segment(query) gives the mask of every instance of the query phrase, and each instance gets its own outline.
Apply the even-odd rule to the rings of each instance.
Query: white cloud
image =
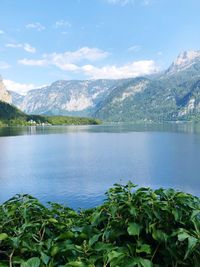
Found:
[[[75,71],[79,70],[79,68],[76,64],[72,64],[63,62],[60,62],[56,60],[55,62],[55,66],[56,66],[62,70],[69,71]]]
[[[108,56],[110,54],[105,51],[95,48],[82,47],[78,50],[74,51],[69,51],[62,53],[58,53],[46,54],[41,58],[36,60],[28,59],[22,59],[17,62],[27,66],[55,66],[61,70],[71,72],[81,73],[90,78],[95,79],[104,78],[113,79],[133,77],[144,75],[148,75],[156,72],[159,70],[154,61],[152,60],[146,60],[134,61],[121,66],[111,65],[107,65],[100,67],[95,66],[91,64],[85,64],[85,61],[94,62],[98,60],[102,59]]]
[[[133,3],[135,1],[133,0],[107,0],[108,3],[113,4],[118,4],[124,6],[130,3]]]
[[[130,52],[136,52],[140,51],[142,47],[139,45],[134,45],[128,48],[129,53]]]
[[[58,53],[44,54],[42,58],[37,60],[22,59],[17,62],[20,64],[31,66],[48,66],[53,65],[58,67],[63,70],[76,70],[77,68],[75,64],[73,63],[81,62],[82,60],[93,61],[99,60],[104,58],[108,56],[109,54],[108,52],[95,48],[93,48],[83,47],[75,51],[67,51],[63,53]]]
[[[0,62],[0,69],[7,69],[11,67],[7,62],[1,61]]]
[[[34,53],[36,52],[36,48],[35,48],[29,44],[28,43],[20,44],[9,43],[5,45],[7,46],[5,47],[14,48],[21,48],[25,50],[25,51],[30,53]]]
[[[69,33],[67,31],[63,31],[62,30],[61,34],[65,35]]]
[[[157,54],[158,56],[162,56],[163,54],[163,52],[162,51],[158,51]]]
[[[152,2],[149,0],[144,0],[143,3],[143,5],[147,6]]]
[[[151,4],[152,0],[105,0],[108,1],[106,2],[110,4],[117,5],[126,6],[127,4],[131,4],[138,3],[144,6],[149,6],[147,5]]]
[[[37,29],[35,30],[40,31],[45,30],[45,26],[38,22],[34,23],[30,23],[24,26],[28,29]]]
[[[36,60],[24,59],[20,59],[22,60],[18,60],[18,63],[23,65],[30,66],[43,66],[48,65],[46,61],[47,60],[40,59],[42,60]]]
[[[24,47],[24,50],[30,53],[35,53],[36,52],[36,48],[27,43],[25,43],[23,49]]]
[[[56,21],[55,26],[55,28],[70,28],[71,26],[71,25],[68,21],[62,20],[58,20],[60,21]]]
[[[95,48],[94,48],[83,47],[73,52],[69,51],[68,51],[64,53],[54,53],[46,55],[45,58],[49,61],[50,61],[52,65],[55,65],[62,69],[66,69],[66,65],[72,64],[83,61],[83,60],[92,61],[90,62],[95,61],[106,58],[108,56],[108,52]]]
[[[110,65],[106,65],[102,67],[97,67],[93,65],[88,64],[88,65],[79,66],[75,64],[70,64],[62,62],[63,63],[56,62],[54,65],[58,67],[60,69],[65,71],[81,73],[92,79],[116,79],[136,77],[145,75],[149,75],[155,73],[159,71],[159,68],[153,60],[142,60],[140,61],[136,61],[126,64],[122,66]],[[22,63],[25,65],[45,66],[45,61],[40,61],[40,60],[32,62],[31,60],[27,61],[25,59]]]
[[[0,34],[4,34],[5,32],[2,30],[0,30]]]
[[[109,65],[101,67],[96,67],[92,65],[86,65],[81,67],[81,69],[89,78],[96,79],[105,78],[110,79],[114,79],[127,78],[140,76],[144,75],[148,75],[159,71],[159,68],[158,68],[153,60],[140,60],[142,61],[137,61],[126,64],[122,66]]]
[[[13,48],[21,48],[22,46],[23,45],[19,44],[8,43],[7,45],[6,43],[6,47]]]
[[[29,84],[21,83],[6,79],[3,80],[3,81],[5,85],[8,90],[14,91],[22,95],[25,95],[29,90],[39,88],[46,86],[44,85],[40,86],[33,84]]]

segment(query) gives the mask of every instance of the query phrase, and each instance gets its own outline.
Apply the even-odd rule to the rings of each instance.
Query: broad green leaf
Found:
[[[187,194],[183,192],[179,192],[177,195],[178,198],[188,198],[188,194]]]
[[[91,218],[91,223],[94,224],[98,224],[99,220],[100,217],[102,212],[101,211],[97,212],[96,210],[95,214],[94,212]]]
[[[17,237],[13,237],[9,239],[12,241],[12,245],[16,248],[19,248],[20,244],[20,238],[18,235]]]
[[[0,241],[2,241],[8,238],[8,235],[5,233],[1,233],[0,236]]]
[[[198,241],[198,239],[192,236],[191,236],[189,237],[188,238],[188,246],[187,251],[185,255],[184,259],[186,259],[192,251],[194,247],[195,247]]]
[[[192,219],[198,215],[200,215],[200,209],[198,210],[193,210],[191,217],[191,219]]]
[[[181,241],[181,242],[190,237],[191,236],[187,233],[185,232],[181,232],[183,233],[178,234],[178,240]]]
[[[45,265],[47,265],[50,259],[50,257],[44,253],[42,251],[41,253],[41,259]]]
[[[150,254],[151,253],[151,249],[150,245],[146,244],[142,244],[139,248],[136,248],[136,253],[143,253]]]
[[[158,230],[154,228],[152,234],[153,238],[158,241],[164,242],[167,241],[168,236],[167,235],[167,234],[160,230]]]
[[[112,251],[108,253],[108,262],[111,262],[113,259],[118,258],[125,255],[124,254],[124,253],[119,252],[115,251]]]
[[[54,257],[59,251],[59,247],[56,245],[52,247],[51,250],[51,256]]]
[[[141,257],[140,262],[141,266],[144,267],[152,267],[153,265],[151,261],[147,259],[142,259]]]
[[[130,208],[130,214],[134,216],[138,215],[137,214],[136,208],[132,206]]]
[[[57,222],[59,221],[54,218],[50,218],[47,220],[51,223],[59,223]]]
[[[27,262],[26,260],[25,266],[28,267],[39,267],[40,266],[40,262],[41,262],[39,258],[37,257],[32,257],[34,258],[30,258]]]
[[[174,209],[172,210],[172,214],[173,214],[176,221],[179,219],[179,214],[178,210]]]
[[[139,266],[140,267],[152,267],[153,265],[151,261],[147,259],[144,259],[140,257],[137,257],[135,258],[129,262],[127,267]]]
[[[93,235],[89,240],[89,245],[91,246],[96,242],[97,242],[99,238],[101,235],[102,234],[96,234],[98,235]]]
[[[196,232],[200,237],[200,220],[195,220],[195,218],[191,220],[194,225]]]
[[[126,267],[131,267],[138,266],[138,263],[134,260],[136,259],[131,259],[126,262]]]
[[[69,262],[66,266],[73,267],[86,267],[86,266],[83,262],[79,261],[73,261]]]
[[[113,245],[108,243],[98,242],[95,244],[94,250],[95,248],[95,251],[99,252],[97,253],[104,251],[108,251],[113,249]]]
[[[74,233],[71,231],[66,231],[68,232],[61,233],[58,237],[57,239],[59,240],[66,239],[70,239],[74,238]]]
[[[129,223],[129,225],[127,229],[127,230],[129,234],[130,235],[136,236],[135,235],[139,236],[141,229],[142,228],[139,224],[135,223]]]

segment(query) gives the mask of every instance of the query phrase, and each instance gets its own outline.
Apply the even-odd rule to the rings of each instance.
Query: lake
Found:
[[[104,198],[104,192],[115,183],[125,183],[129,180],[140,186],[150,186],[154,188],[165,187],[170,187],[200,196],[200,124],[170,123],[165,124],[127,125],[123,124],[115,125],[85,126],[29,127],[0,128],[0,203],[4,202],[17,193],[28,193],[38,198],[44,203],[50,201],[62,203],[74,208],[84,208],[96,206],[101,203]]]

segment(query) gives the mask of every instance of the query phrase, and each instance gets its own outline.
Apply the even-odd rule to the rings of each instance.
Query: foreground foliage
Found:
[[[130,267],[137,266],[141,267],[162,266],[176,267],[181,266],[200,266],[200,199],[191,195],[181,192],[177,192],[171,189],[166,190],[162,189],[154,191],[148,188],[135,189],[131,182],[124,186],[117,184],[106,193],[107,198],[102,205],[96,208],[77,212],[69,208],[50,202],[48,207],[43,206],[38,200],[28,195],[18,195],[6,202],[0,206],[0,266],[10,266],[33,267],[45,266],[98,267],[114,267],[121,266]]]

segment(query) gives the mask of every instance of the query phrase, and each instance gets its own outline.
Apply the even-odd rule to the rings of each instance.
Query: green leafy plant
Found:
[[[102,205],[92,209],[77,211],[55,203],[50,203],[46,206],[42,205],[38,200],[28,195],[17,195],[0,206],[0,266],[37,267],[41,266],[80,267],[113,267],[122,266],[129,267],[136,266],[140,267],[161,266],[177,267],[182,266],[191,266],[198,267],[200,262],[200,199],[189,194],[168,189],[153,190],[149,188],[142,188],[136,189],[135,185],[130,182],[126,185],[117,184],[106,193],[106,199]]]

